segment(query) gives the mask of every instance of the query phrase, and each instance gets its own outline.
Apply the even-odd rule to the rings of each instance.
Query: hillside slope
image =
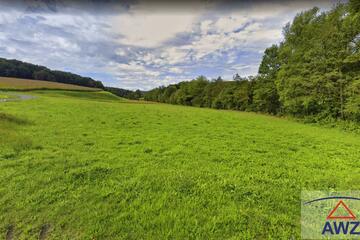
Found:
[[[88,91],[98,91],[102,90],[98,88],[93,88],[80,86],[71,84],[67,84],[55,82],[44,81],[36,80],[24,79],[16,78],[0,77],[0,90],[25,90],[46,89],[52,89],[67,90]]]
[[[89,77],[85,77],[69,72],[60,71],[56,70],[52,70],[44,66],[37,65],[13,59],[8,59],[0,58],[0,76],[4,77],[8,77],[28,79],[56,82],[68,84],[72,84],[87,87],[103,88],[104,87],[101,81],[95,80]]]

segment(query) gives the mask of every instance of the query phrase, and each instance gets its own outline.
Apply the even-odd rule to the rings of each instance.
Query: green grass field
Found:
[[[6,100],[13,99],[13,97],[11,95],[0,92],[0,103],[2,100]]]
[[[360,136],[335,129],[327,129],[258,114],[126,101],[104,92],[92,93],[52,91],[37,91],[29,93],[37,97],[31,100],[0,103],[0,233],[2,237],[18,239],[276,239],[300,239],[300,190],[339,190],[360,189]]]

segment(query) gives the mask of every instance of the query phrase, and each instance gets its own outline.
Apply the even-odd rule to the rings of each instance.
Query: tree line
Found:
[[[326,119],[343,119],[360,122],[360,0],[351,0],[346,4],[338,4],[331,10],[327,12],[322,12],[316,7],[298,14],[294,19],[283,28],[284,40],[277,45],[273,45],[265,50],[258,72],[258,76],[243,78],[236,76],[233,81],[225,81],[220,78],[208,81],[203,75],[191,81],[159,87],[145,93],[144,96],[145,100],[176,104],[223,109],[232,109],[246,111],[253,111],[273,114],[290,115],[298,117],[304,117],[318,121]]]
[[[83,77],[73,73],[54,70],[51,70],[43,66],[36,65],[16,60],[11,60],[0,58],[0,76],[5,77],[9,77],[29,79],[57,82],[61,83],[78,85],[82,86],[98,88],[104,88],[104,87],[101,81],[98,81],[88,77]]]
[[[120,97],[126,98],[128,99],[137,100],[143,97],[144,92],[143,92],[139,90],[134,91],[120,88],[112,87],[106,87],[103,89],[114,94]]]

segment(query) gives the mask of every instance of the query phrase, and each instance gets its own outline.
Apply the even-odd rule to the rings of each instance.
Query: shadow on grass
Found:
[[[0,122],[3,121],[4,121],[20,125],[27,125],[32,123],[28,120],[19,118],[18,117],[3,113],[0,113]]]

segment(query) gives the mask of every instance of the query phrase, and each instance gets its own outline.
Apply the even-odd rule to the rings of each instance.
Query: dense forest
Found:
[[[271,46],[265,50],[262,61],[259,67],[258,75],[254,77],[243,78],[236,76],[233,81],[224,81],[220,78],[213,80],[208,80],[203,76],[188,82],[183,82],[165,87],[159,87],[148,92],[144,95],[145,100],[202,107],[262,112],[272,114],[290,115],[298,117],[305,117],[314,121],[337,119],[344,119],[360,122],[360,0],[351,0],[346,4],[338,4],[331,11],[321,13],[317,7],[299,14],[294,18],[293,22],[286,25],[283,29],[284,39],[280,44]]]
[[[82,86],[100,88],[104,88],[104,87],[101,81],[97,81],[91,78],[85,77],[80,76],[72,73],[66,72],[61,71],[51,70],[43,66],[36,65],[16,60],[8,60],[0,57],[0,76],[5,77],[11,77],[29,79],[48,81],[70,84],[78,85]]]

